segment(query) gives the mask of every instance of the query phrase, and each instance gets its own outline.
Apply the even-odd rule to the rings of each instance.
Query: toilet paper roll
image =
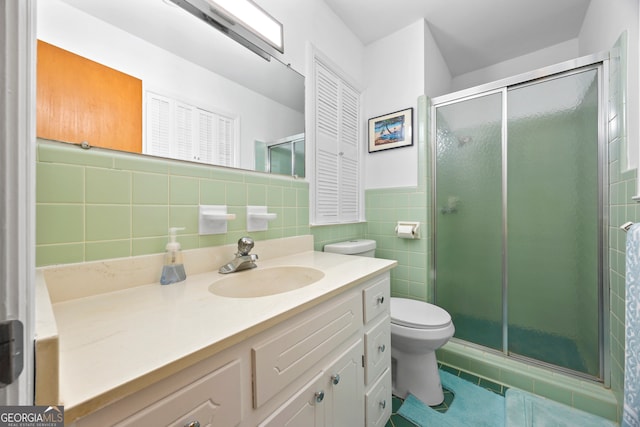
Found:
[[[414,228],[412,225],[398,225],[396,229],[397,235],[400,238],[411,239],[415,239]]]

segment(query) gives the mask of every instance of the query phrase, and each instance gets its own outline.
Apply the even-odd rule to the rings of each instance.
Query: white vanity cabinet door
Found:
[[[391,414],[392,406],[392,396],[391,369],[389,368],[384,373],[365,395],[366,427],[381,427],[385,426]]]
[[[324,373],[321,373],[315,377],[265,420],[258,425],[258,427],[320,427],[325,425],[325,419],[324,392],[325,380]]]
[[[390,326],[390,316],[386,315],[373,324],[365,333],[365,382],[368,386],[375,381],[381,373],[391,365],[391,349]]]
[[[337,359],[325,372],[326,390],[330,391],[325,396],[327,416],[326,414],[327,426],[364,426],[364,412],[360,409],[364,406],[362,357],[364,349],[363,341],[360,337],[356,342]]]

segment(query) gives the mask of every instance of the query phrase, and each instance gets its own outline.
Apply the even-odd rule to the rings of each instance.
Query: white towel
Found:
[[[628,230],[626,244],[626,292],[625,296],[626,304],[625,323],[626,321],[625,345],[624,405],[621,427],[640,427],[640,223],[636,223]]]

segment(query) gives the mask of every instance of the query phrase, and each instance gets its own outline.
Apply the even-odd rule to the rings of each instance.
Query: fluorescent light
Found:
[[[268,61],[279,52],[284,54],[283,35],[283,26],[251,0],[168,0],[215,28]]]
[[[221,9],[234,18],[242,22],[246,28],[282,53],[284,52],[283,41],[283,27],[281,23],[276,20],[251,0],[207,0],[215,7]]]

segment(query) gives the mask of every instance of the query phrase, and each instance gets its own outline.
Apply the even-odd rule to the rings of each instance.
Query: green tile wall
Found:
[[[269,212],[278,213],[278,219],[270,222],[268,231],[249,233],[257,240],[309,234],[309,191],[307,182],[283,177],[155,158],[97,149],[83,150],[75,145],[39,140],[37,145],[36,234],[36,266],[87,261],[164,252],[169,227],[186,227],[179,234],[179,240],[185,249],[233,243],[246,233],[246,205],[267,205]],[[199,204],[226,204],[230,213],[236,213],[237,219],[228,223],[228,233],[217,235],[198,235],[198,208]],[[358,229],[357,236],[362,237],[365,233]]]
[[[623,397],[625,338],[625,255],[626,234],[618,227],[627,221],[640,222],[640,206],[631,198],[637,194],[637,172],[626,170],[627,123],[626,110],[627,91],[626,86],[626,66],[627,35],[625,31],[611,50],[609,92],[609,194],[610,206],[609,221],[610,225],[609,232],[610,298],[609,331],[611,363],[611,388],[615,394],[618,405],[618,417],[621,416]]]
[[[377,241],[376,257],[398,260],[398,266],[391,271],[391,290],[393,296],[408,297],[425,301],[431,300],[427,290],[427,244],[429,240],[426,231],[427,214],[426,209],[426,194],[416,189],[397,188],[399,189],[371,190],[367,191],[366,204],[367,231],[366,237]],[[395,228],[398,221],[417,221],[421,223],[421,239],[400,239],[395,234]]]

